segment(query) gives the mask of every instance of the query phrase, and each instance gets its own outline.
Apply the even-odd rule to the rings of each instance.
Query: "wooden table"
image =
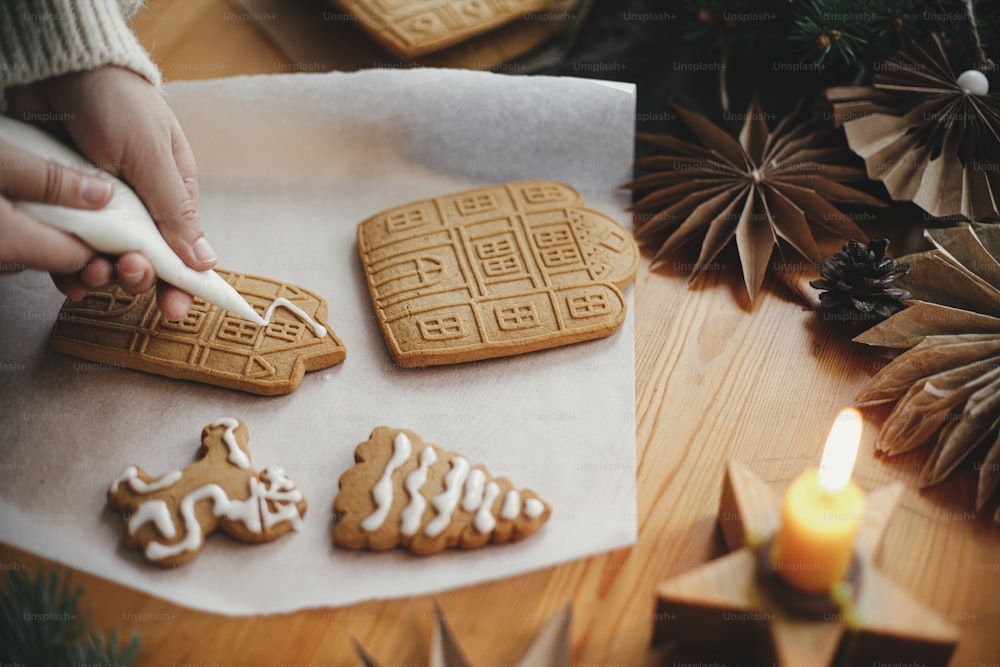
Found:
[[[810,311],[786,284],[771,276],[753,309],[748,305],[736,256],[727,255],[690,290],[685,283],[690,254],[651,271],[648,257],[642,261],[635,286],[636,394],[639,540],[633,547],[504,580],[446,592],[435,597],[474,664],[514,663],[546,620],[570,600],[573,608],[572,657],[577,665],[638,665],[661,659],[650,647],[656,584],[722,553],[715,522],[725,461],[738,458],[781,491],[804,467],[816,464],[833,417],[890,357],[887,353],[849,342],[852,333]],[[391,665],[426,662],[435,611],[429,596],[262,617],[227,618],[185,609],[81,572],[73,580],[86,588],[81,605],[105,631],[116,625],[142,636],[144,664],[309,665],[357,664],[348,638],[357,637],[379,660]],[[872,443],[884,412],[871,412],[854,478],[866,490],[900,479],[908,489],[887,533],[880,566],[890,579],[959,626],[962,634],[952,665],[982,667],[1000,662],[1000,530],[984,516],[973,516],[975,478],[971,467],[939,488],[918,492],[917,478],[926,450],[888,460],[874,457]],[[289,71],[289,63],[237,9],[221,0],[152,0],[133,25],[169,80]],[[9,547],[0,547],[0,560],[36,566],[42,560]]]

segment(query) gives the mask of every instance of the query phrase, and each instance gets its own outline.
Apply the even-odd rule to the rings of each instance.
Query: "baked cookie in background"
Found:
[[[491,31],[531,13],[544,10],[551,4],[550,0],[335,0],[334,4],[345,10],[380,44],[404,60],[408,60],[452,46]]]
[[[639,252],[631,233],[613,219],[585,206],[581,194],[566,184],[544,180],[532,180],[485,187],[394,207],[368,218],[358,226],[358,246],[372,302],[387,345],[397,364],[404,367],[450,364],[519,354],[609,336],[625,322],[626,304],[622,291],[636,276]]]
[[[463,456],[426,442],[413,431],[380,426],[355,451],[356,464],[340,477],[338,494],[333,505],[335,520],[333,541],[343,548],[384,550],[402,546],[419,555],[435,554],[448,548],[469,549],[524,539],[536,531],[550,516],[551,508],[530,489],[517,489],[506,477],[493,477],[484,466],[472,464]]]

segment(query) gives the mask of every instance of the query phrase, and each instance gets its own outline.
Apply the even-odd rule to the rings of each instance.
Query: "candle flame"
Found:
[[[818,474],[819,485],[825,491],[833,493],[843,490],[850,480],[860,443],[863,426],[863,421],[860,412],[853,408],[845,408],[840,411],[832,427],[824,448]]]

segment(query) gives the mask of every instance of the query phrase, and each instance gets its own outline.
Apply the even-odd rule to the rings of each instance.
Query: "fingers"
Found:
[[[166,284],[161,281],[158,286],[157,291],[157,304],[166,319],[173,320],[180,320],[184,318],[193,304],[193,297],[187,293],[179,289]]]
[[[97,256],[91,259],[81,270],[75,273],[55,273],[51,274],[54,283],[61,292],[73,300],[82,300],[90,290],[106,286],[112,282],[114,271],[114,267],[108,258]]]
[[[89,290],[80,280],[78,274],[51,274],[51,277],[58,290],[72,300],[77,301],[81,300],[87,296]]]
[[[83,209],[99,209],[108,204],[113,194],[113,185],[111,181],[75,170],[53,161],[43,159],[10,144],[0,141],[0,162],[4,167],[0,172],[0,193],[10,199],[52,204]]]
[[[189,266],[197,270],[206,270],[214,267],[217,262],[216,253],[204,237],[198,213],[197,171],[194,156],[176,120],[171,118],[171,136],[169,146],[161,142],[148,147],[149,153],[141,160],[126,160],[126,164],[134,167],[124,171],[123,175],[140,196],[155,220],[164,238],[178,256]]]
[[[137,294],[151,289],[156,283],[156,274],[148,259],[139,253],[131,252],[123,255],[118,258],[116,270],[117,281],[120,286],[130,293]]]

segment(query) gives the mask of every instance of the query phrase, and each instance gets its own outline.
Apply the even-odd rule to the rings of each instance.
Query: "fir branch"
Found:
[[[864,53],[868,44],[868,14],[859,3],[848,0],[807,0],[799,4],[799,11],[795,18],[795,26],[789,35],[789,40],[796,45],[819,67],[841,64],[849,66],[855,65]]]
[[[123,645],[115,628],[106,639],[100,631],[89,632],[85,616],[79,610],[79,602],[83,592],[83,587],[72,587],[70,573],[63,576],[60,569],[39,568],[33,578],[23,569],[8,571],[4,589],[0,593],[0,660],[26,666],[61,667],[84,664],[104,664],[131,665],[137,658],[140,640],[135,634]]]

